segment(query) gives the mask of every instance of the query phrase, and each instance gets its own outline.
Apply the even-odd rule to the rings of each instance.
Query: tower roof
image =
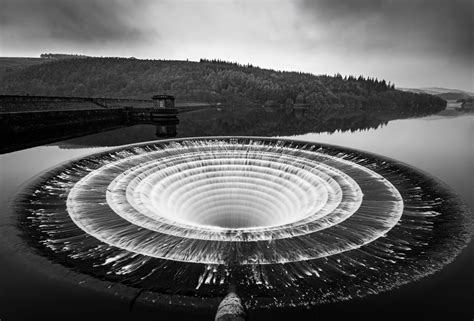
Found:
[[[175,98],[174,96],[170,95],[156,95],[152,96],[153,101],[154,100],[158,100],[169,99],[174,100]]]

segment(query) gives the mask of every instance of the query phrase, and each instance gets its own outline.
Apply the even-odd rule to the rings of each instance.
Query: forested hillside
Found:
[[[32,66],[4,75],[0,81],[0,94],[72,96],[81,97],[148,98],[158,93],[175,95],[178,100],[213,102],[235,105],[278,107],[288,107],[297,104],[308,106],[310,112],[318,113],[322,110],[340,111],[376,111],[393,110],[411,112],[435,112],[444,108],[445,101],[435,96],[398,91],[394,89],[394,85],[383,80],[361,77],[343,77],[339,74],[334,76],[316,76],[308,73],[284,72],[220,61],[201,60],[200,62],[128,59],[124,58],[82,58],[58,60]]]
[[[26,68],[30,66],[39,64],[43,63],[47,61],[46,59],[38,58],[29,58],[9,57],[0,57],[0,79],[4,77],[7,74],[12,73],[21,69]]]

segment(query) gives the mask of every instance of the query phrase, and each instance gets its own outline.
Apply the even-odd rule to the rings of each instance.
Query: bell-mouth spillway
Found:
[[[224,295],[229,285],[236,286],[249,306],[309,305],[340,300],[384,291],[432,273],[451,261],[469,240],[471,228],[467,207],[447,186],[430,176],[399,162],[365,152],[335,146],[291,140],[253,137],[206,137],[165,140],[125,146],[71,161],[48,172],[31,184],[17,202],[17,209],[21,214],[20,225],[25,235],[46,255],[95,278],[146,290],[157,295],[174,294],[186,297],[213,298]]]

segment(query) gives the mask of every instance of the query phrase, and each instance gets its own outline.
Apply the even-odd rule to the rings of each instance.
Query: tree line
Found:
[[[291,107],[295,105],[307,106],[309,115],[316,115],[327,110],[336,111],[374,111],[387,110],[431,112],[442,110],[446,103],[443,99],[431,95],[403,92],[396,90],[394,84],[386,81],[364,76],[316,75],[308,73],[279,71],[219,60],[202,59],[198,62],[165,60],[144,60],[125,58],[109,58],[73,57],[69,59],[52,59],[48,62],[7,73],[0,81],[0,94],[126,98],[148,99],[155,94],[172,94],[179,100],[196,101],[226,104],[236,106],[250,106]]]

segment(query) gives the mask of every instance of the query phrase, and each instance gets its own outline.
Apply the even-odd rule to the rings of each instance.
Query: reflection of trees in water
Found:
[[[146,122],[148,123],[136,124],[140,126],[131,126],[123,127],[118,129],[75,138],[55,144],[56,145],[63,149],[76,148],[80,148],[84,146],[113,146],[136,143],[174,137],[177,135],[176,130],[176,124],[158,123]]]
[[[178,132],[179,136],[236,135],[277,136],[286,135],[294,135],[310,133],[319,133],[324,132],[333,133],[337,131],[348,131],[353,132],[379,128],[379,127],[387,124],[390,120],[402,118],[408,118],[416,116],[422,116],[423,114],[416,114],[410,115],[393,112],[394,113],[375,113],[369,114],[361,112],[344,113],[336,112],[326,112],[322,113],[316,117],[297,118],[293,115],[289,115],[282,112],[266,112],[262,110],[239,109],[229,110],[220,111],[211,111],[204,113],[197,113],[190,115],[185,114],[180,116],[180,124],[178,128]]]
[[[391,120],[425,115],[430,113],[415,113],[409,114],[405,112],[380,113],[374,112],[370,114],[359,112],[343,113],[339,111],[323,112],[317,115],[313,114],[307,115],[303,118],[298,118],[281,110],[273,112],[267,112],[263,109],[247,108],[224,108],[220,111],[216,110],[206,110],[189,113],[180,114],[176,131],[172,130],[173,135],[159,135],[159,125],[150,123],[137,126],[121,128],[116,130],[76,138],[60,143],[61,148],[72,148],[84,146],[113,146],[161,139],[173,136],[177,132],[177,137],[216,136],[236,135],[245,136],[285,136],[324,132],[331,133],[339,131],[344,132],[348,131],[352,132],[376,129],[387,124]]]

